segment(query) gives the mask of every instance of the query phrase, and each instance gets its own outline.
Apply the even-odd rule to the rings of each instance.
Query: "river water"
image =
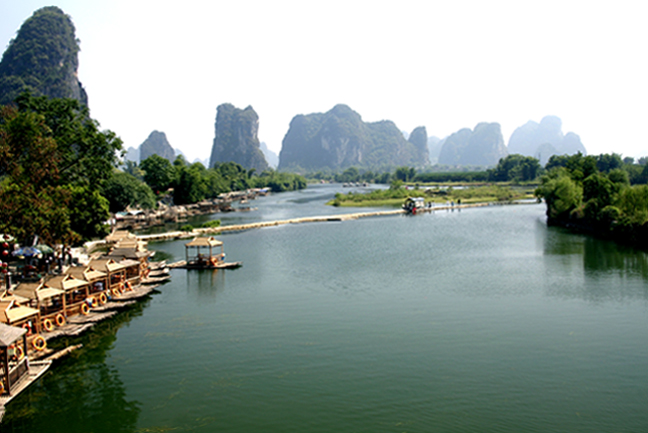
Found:
[[[147,300],[80,339],[85,347],[61,362],[8,406],[1,431],[20,432],[328,432],[648,432],[648,256],[644,253],[546,226],[543,204],[529,204],[333,222],[278,226],[220,236],[230,261],[243,261],[243,267],[232,271],[172,271],[172,281]],[[323,203],[342,187],[329,185],[265,197],[250,203],[259,210],[222,216],[224,224],[358,211],[326,207]],[[150,244],[150,248],[175,260],[184,258],[184,241]]]

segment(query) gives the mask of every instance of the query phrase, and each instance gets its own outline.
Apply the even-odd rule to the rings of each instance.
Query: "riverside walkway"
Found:
[[[404,214],[407,212],[401,208],[396,210],[367,212],[352,213],[322,216],[307,217],[270,221],[263,221],[254,223],[231,225],[207,228],[197,228],[190,232],[176,231],[163,233],[143,235],[138,235],[139,239],[145,241],[160,241],[180,239],[187,239],[202,235],[241,231],[290,224],[312,223],[319,222],[337,222],[372,217],[392,216]],[[418,210],[418,212],[430,212],[448,210],[453,210],[491,206],[491,205],[514,204],[513,203],[479,203],[455,205],[447,205],[428,207]]]

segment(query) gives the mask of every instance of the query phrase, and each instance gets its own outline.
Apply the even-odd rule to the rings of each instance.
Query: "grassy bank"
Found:
[[[410,189],[403,188],[378,190],[362,194],[351,192],[347,194],[338,193],[333,200],[329,201],[327,205],[346,207],[400,207],[407,197],[424,197],[427,202],[444,203],[451,201],[465,203],[498,202],[517,200],[528,198],[533,198],[533,190],[529,188],[514,188],[507,186],[493,185],[457,188],[447,187],[448,188]]]

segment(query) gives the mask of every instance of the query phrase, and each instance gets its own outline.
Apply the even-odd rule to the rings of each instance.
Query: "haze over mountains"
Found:
[[[479,123],[474,129],[464,128],[443,139],[428,137],[426,127],[416,127],[406,138],[393,121],[365,122],[359,114],[347,105],[339,104],[324,113],[298,114],[292,120],[283,140],[279,160],[258,138],[260,118],[251,106],[242,110],[226,103],[218,105],[210,156],[206,152],[198,159],[212,167],[215,163],[233,161],[260,172],[274,165],[283,170],[338,170],[353,166],[375,169],[402,166],[423,167],[436,163],[449,166],[493,166],[504,156],[513,153],[539,158],[543,165],[552,154],[587,153],[578,135],[572,132],[562,133],[562,121],[557,116],[547,116],[538,123],[532,120],[517,128],[511,137],[507,148],[498,123]],[[26,88],[36,95],[74,98],[87,105],[88,97],[77,77],[79,47],[71,19],[58,7],[47,7],[37,11],[26,20],[5,52],[0,63],[0,104],[9,103]],[[153,131],[138,149],[130,147],[125,158],[140,161],[154,153],[172,161],[180,152],[173,148],[162,131]],[[183,144],[174,143],[180,150]]]
[[[339,104],[326,113],[315,113],[307,115],[297,115],[293,119],[283,141],[279,161],[279,169],[303,168],[308,170],[322,168],[339,169],[351,166],[379,167],[389,165],[423,165],[427,159],[427,149],[425,145],[421,148],[407,141],[393,122],[387,121],[368,123],[363,122],[360,115],[345,105]]]

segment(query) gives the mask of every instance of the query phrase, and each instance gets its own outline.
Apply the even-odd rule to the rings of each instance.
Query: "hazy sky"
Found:
[[[644,1],[454,1],[356,1],[352,0],[300,1],[211,1],[65,0],[54,3],[72,18],[81,47],[79,77],[88,94],[92,117],[121,136],[126,147],[140,145],[154,129],[165,132],[172,146],[181,149],[191,160],[209,158],[214,134],[216,107],[226,101],[242,109],[251,104],[260,117],[259,138],[277,153],[294,115],[328,111],[337,103],[347,104],[367,121],[393,120],[400,130],[410,131],[418,126],[426,126],[428,134],[442,138],[458,130],[484,122],[500,122],[506,143],[516,127],[551,114],[561,117],[564,131],[577,133],[590,154],[614,152],[636,157],[648,155],[647,123],[648,115],[648,4]],[[0,0],[0,43],[3,50],[22,24],[36,9],[53,3],[33,0]]]

